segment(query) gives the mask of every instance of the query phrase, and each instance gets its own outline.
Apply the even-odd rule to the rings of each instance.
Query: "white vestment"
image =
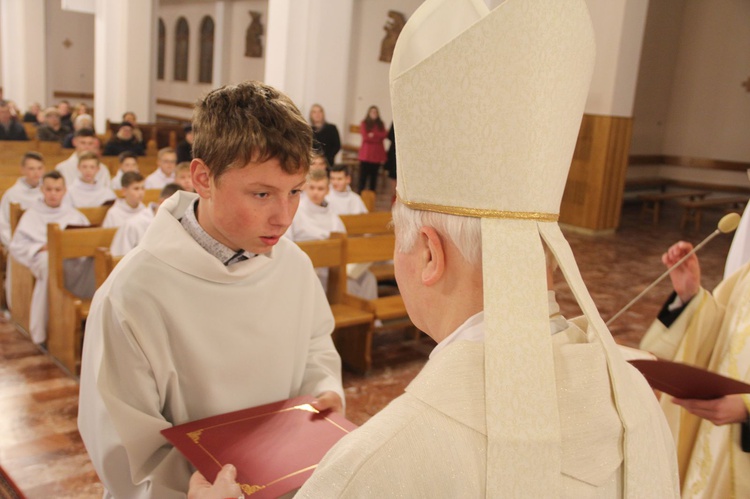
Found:
[[[359,195],[352,191],[350,187],[347,187],[346,191],[341,192],[331,189],[325,198],[331,211],[337,215],[352,215],[368,213],[368,211],[364,203]]]
[[[72,152],[74,153],[67,159],[57,164],[55,168],[57,170],[62,174],[65,180],[66,186],[70,187],[74,181],[78,179],[80,175],[78,168],[78,157],[76,152]],[[109,170],[106,165],[100,162],[99,165],[100,167],[95,178],[97,184],[106,187],[110,187],[111,180]]]
[[[0,241],[6,249],[10,243],[11,236],[10,217],[10,206],[13,202],[19,204],[23,210],[26,210],[32,205],[42,198],[40,187],[41,183],[35,187],[30,187],[23,176],[17,180],[15,184],[5,191],[0,202]]]
[[[726,259],[725,270],[723,278],[727,279],[746,263],[750,260],[750,204],[749,202],[744,211],[739,225],[734,234],[731,246]]]
[[[47,339],[46,329],[48,318],[48,254],[46,249],[42,250],[47,244],[47,224],[56,223],[63,229],[69,225],[89,225],[88,219],[81,213],[69,205],[63,204],[57,208],[51,208],[40,199],[24,212],[14,233],[9,249],[10,254],[20,263],[30,268],[36,280],[30,306],[29,332],[34,343],[42,343]],[[82,297],[91,297],[95,288],[93,269],[90,259],[71,259],[64,262],[64,270],[66,287],[75,294]]]
[[[368,497],[486,497],[487,451],[484,366],[483,322],[479,313],[462,325],[456,339],[434,355],[401,395],[361,427],[340,440],[327,454],[296,496],[301,498]],[[584,332],[585,318],[571,320],[567,329],[552,336],[562,441],[561,497],[620,497],[629,469],[622,450],[623,429],[613,400],[606,360],[594,334]],[[629,379],[620,379],[642,402],[643,417],[639,426],[627,430],[651,436],[637,455],[650,464],[651,474],[637,478],[648,486],[654,498],[676,497],[678,493],[676,464],[671,436],[652,391],[638,371],[629,366],[625,372]],[[524,473],[524,469],[508,469],[504,473]],[[523,397],[524,387],[518,386],[518,396]],[[521,439],[534,438],[525,434]]]
[[[93,184],[86,183],[79,179],[77,179],[72,183],[68,187],[66,196],[75,208],[96,207],[101,206],[106,203],[117,199],[116,194],[108,187],[104,187],[97,181]]]
[[[110,246],[110,250],[113,256],[123,256],[138,245],[142,239],[151,223],[154,219],[156,210],[159,206],[153,203],[151,205],[126,221],[117,231]]]
[[[145,205],[143,203],[139,203],[135,208],[130,207],[125,199],[117,199],[113,205],[109,209],[102,223],[102,228],[115,227],[122,227],[126,222],[146,209]]]
[[[184,498],[193,468],[160,434],[160,430],[195,420],[306,394],[315,395],[331,390],[343,397],[340,360],[330,337],[335,322],[309,259],[297,246],[283,237],[271,252],[226,267],[199,245],[184,229],[178,219],[198,196],[181,191],[163,203],[140,245],[125,256],[94,296],[86,326],[82,363],[78,427],[92,462],[110,497]]]
[[[658,357],[697,366],[745,382],[750,381],[750,262],[726,279],[711,293],[702,288],[668,328],[657,319],[646,334],[640,346]],[[661,405],[676,441],[683,497],[699,498],[750,497],[750,454],[742,450],[740,442],[740,424],[717,425],[689,413],[671,401],[672,396],[662,395]],[[742,395],[747,408],[750,412],[750,396]]]
[[[292,223],[284,236],[296,242],[328,239],[332,232],[346,233],[345,227],[339,216],[327,207],[319,206],[310,201],[308,197],[302,197],[299,206]],[[356,278],[347,278],[347,292],[367,300],[378,298],[377,280],[370,271],[366,271]],[[325,290],[327,288],[328,268],[315,269]]]
[[[154,172],[147,176],[145,180],[145,189],[156,189],[161,190],[167,185],[175,182],[175,176],[174,172],[169,176],[165,175],[161,169],[162,168],[157,168]]]

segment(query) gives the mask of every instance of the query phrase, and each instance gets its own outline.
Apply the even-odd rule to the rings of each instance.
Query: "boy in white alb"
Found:
[[[146,208],[142,201],[145,194],[144,184],[145,180],[140,173],[131,171],[125,173],[122,177],[122,188],[123,198],[117,199],[107,212],[101,227],[107,228],[110,227],[121,227],[130,219],[137,215]]]
[[[346,233],[345,227],[339,216],[330,209],[325,200],[329,187],[328,177],[324,170],[310,170],[305,187],[305,196],[301,199],[299,208],[290,227],[284,235],[295,242],[328,239],[332,232]],[[371,272],[366,271],[356,278],[348,278],[347,289],[349,293],[368,300],[377,298],[377,280]],[[328,268],[321,268],[316,270],[325,290],[327,286]]]
[[[44,172],[44,165],[42,155],[36,152],[26,152],[21,161],[21,170],[22,176],[17,180],[15,184],[4,193],[0,202],[0,241],[5,248],[9,246],[11,237],[10,216],[10,204],[15,203],[20,205],[22,209],[26,210],[34,203],[42,198],[40,187],[40,182]]]
[[[340,359],[330,338],[335,321],[309,259],[294,243],[283,237],[296,211],[312,148],[312,131],[290,99],[267,85],[252,81],[213,90],[195,107],[193,119],[195,137],[191,173],[196,193],[178,192],[163,203],[140,244],[121,260],[94,296],[87,322],[82,358],[78,426],[84,443],[108,497],[185,499],[193,466],[161,435],[161,430],[190,421],[303,395],[315,397],[311,404],[319,411],[344,409]]]
[[[190,169],[190,162],[185,161],[180,163],[176,166],[175,173],[175,178],[174,183],[178,184],[182,189],[188,192],[195,192],[193,187]]]
[[[79,176],[68,189],[67,197],[75,208],[92,207],[101,206],[116,199],[116,194],[108,187],[101,184],[97,179],[97,174],[99,167],[99,159],[97,155],[91,152],[85,152],[79,158],[79,164],[78,166]]]
[[[163,189],[167,184],[175,182],[175,169],[177,162],[177,156],[174,149],[167,147],[159,150],[157,157],[157,169],[146,178],[145,189]]]
[[[354,215],[368,213],[367,208],[359,195],[351,190],[350,186],[351,182],[351,177],[347,165],[337,164],[330,168],[330,184],[331,188],[325,199],[331,211],[337,215]]]
[[[73,154],[67,159],[57,164],[55,169],[61,172],[66,182],[66,186],[70,187],[79,176],[78,164],[81,155],[86,152],[92,152],[99,158],[100,147],[100,143],[93,130],[85,128],[76,131],[72,140],[75,150]],[[98,162],[98,169],[96,173],[96,178],[97,182],[100,186],[109,187],[111,182],[110,170],[102,163]]]
[[[127,172],[139,172],[139,168],[137,162],[137,157],[135,153],[129,151],[125,151],[118,156],[119,163],[120,165],[118,170],[114,177],[112,177],[110,187],[114,190],[118,190],[123,188],[122,181],[123,174]]]
[[[31,206],[22,216],[12,238],[9,250],[11,255],[20,263],[30,268],[36,280],[32,296],[30,315],[30,333],[33,341],[38,344],[44,343],[47,337],[46,328],[48,317],[48,306],[47,281],[48,275],[47,224],[56,223],[62,228],[71,225],[89,226],[89,221],[84,215],[63,201],[66,191],[64,179],[58,171],[52,171],[44,175],[41,190],[44,198]],[[90,259],[71,259],[65,261],[65,275],[66,287],[77,296],[92,297],[95,287]]]
[[[153,203],[130,218],[122,225],[116,233],[111,244],[110,249],[113,256],[123,256],[138,245],[154,218],[159,206],[176,192],[182,190],[179,185],[172,183],[164,187],[161,192],[158,203]]]

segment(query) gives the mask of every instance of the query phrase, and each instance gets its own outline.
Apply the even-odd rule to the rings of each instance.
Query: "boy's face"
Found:
[[[331,187],[336,191],[341,192],[345,192],[348,185],[350,185],[351,177],[344,172],[333,172],[333,170],[330,174],[330,179]]]
[[[305,191],[308,198],[311,202],[319,206],[322,205],[326,195],[328,194],[328,180],[314,180],[312,181],[308,181],[305,187]]]
[[[192,181],[191,172],[188,170],[181,170],[175,174],[175,183],[179,185],[186,191],[190,192],[194,192]]]
[[[165,153],[158,161],[158,166],[166,176],[170,176],[174,172],[177,162],[177,158],[176,153]]]
[[[120,164],[120,168],[124,173],[134,171],[139,171],[137,160],[134,158],[125,158],[125,160]]]
[[[78,167],[80,179],[85,183],[91,184],[95,182],[95,179],[99,169],[99,164],[98,160],[94,159],[87,159],[80,162]]]
[[[23,175],[26,181],[26,183],[32,187],[36,187],[39,183],[44,173],[44,164],[40,161],[33,158],[27,158],[24,163],[21,169]]]
[[[133,138],[133,130],[131,127],[127,126],[123,126],[118,130],[117,137],[123,140],[129,140]]]
[[[217,180],[210,174],[207,166],[200,160],[193,160],[191,167],[193,185],[200,196],[198,220],[203,229],[221,243],[235,251],[241,249],[258,254],[270,252],[291,224],[299,204],[301,189],[305,182],[305,171],[287,175],[282,169],[278,160],[273,158],[262,163],[250,162],[242,168],[231,168]]]
[[[66,191],[64,179],[45,178],[43,181],[41,188],[45,204],[50,207],[55,208],[59,207],[61,204]]]
[[[96,138],[91,136],[80,136],[73,138],[73,143],[75,147],[77,153],[89,152],[98,152],[98,142]]]
[[[130,207],[134,208],[139,205],[142,201],[144,197],[145,193],[145,180],[143,181],[133,182],[122,190],[124,199]]]

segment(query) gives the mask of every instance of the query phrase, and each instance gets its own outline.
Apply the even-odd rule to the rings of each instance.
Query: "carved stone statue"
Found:
[[[251,22],[246,31],[246,46],[245,57],[260,58],[263,56],[263,46],[261,37],[264,33],[264,28],[260,21],[261,13],[256,11],[249,11],[251,18]]]
[[[383,29],[385,30],[386,34],[381,43],[381,48],[379,60],[385,62],[391,62],[396,42],[406,22],[405,16],[401,13],[396,11],[390,10],[388,14],[389,19],[386,23]]]

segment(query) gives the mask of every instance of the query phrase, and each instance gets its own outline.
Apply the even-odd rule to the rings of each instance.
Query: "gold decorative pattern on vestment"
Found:
[[[417,210],[434,212],[452,215],[480,218],[508,219],[531,220],[545,222],[557,222],[559,218],[559,214],[550,213],[509,211],[449,206],[427,203],[407,201],[398,196],[399,201],[406,206],[412,209]]]

